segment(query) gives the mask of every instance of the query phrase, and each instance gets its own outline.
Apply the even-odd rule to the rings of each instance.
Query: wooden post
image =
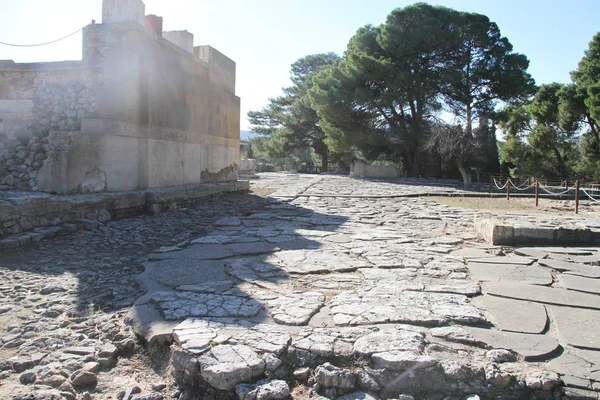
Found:
[[[576,185],[575,202],[575,213],[578,214],[579,204],[579,191],[580,185],[578,180],[577,179],[575,187]]]
[[[510,179],[507,179],[506,183],[507,193],[507,201],[510,201]]]
[[[565,188],[567,189],[569,187],[568,182],[568,177],[565,181]]]
[[[538,207],[539,201],[539,181],[536,181],[535,192],[535,206]]]
[[[492,191],[493,177],[491,174],[490,177],[489,188],[490,198],[492,194]]]

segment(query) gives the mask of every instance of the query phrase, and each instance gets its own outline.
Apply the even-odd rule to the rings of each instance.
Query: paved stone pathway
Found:
[[[343,177],[263,173],[252,189],[269,197],[265,200],[252,195],[232,195],[196,208],[113,222],[99,228],[44,242],[38,248],[24,249],[0,255],[0,270],[7,283],[1,285],[0,324],[5,331],[0,338],[4,356],[0,361],[0,394],[12,399],[109,398],[123,399],[200,398],[279,399],[317,397],[352,399],[417,399],[510,398],[562,399],[561,380],[565,382],[567,397],[597,399],[600,392],[600,294],[600,253],[596,247],[560,248],[556,247],[506,248],[485,244],[474,229],[475,210],[455,209],[416,196],[425,193],[462,193],[454,188],[353,180]],[[149,356],[145,360],[123,321],[146,339]],[[148,364],[152,359],[159,372],[168,365],[173,377],[153,375]]]
[[[191,246],[149,256],[165,263],[155,268],[185,272],[155,280],[152,266],[142,278],[146,285],[157,289],[137,302],[138,323],[150,341],[175,332],[175,347],[189,357],[178,356],[172,364],[179,380],[192,376],[224,391],[257,378],[292,380],[332,399],[354,391],[367,391],[383,397],[414,396],[436,393],[459,397],[470,394],[512,396],[522,390],[549,394],[564,376],[572,391],[596,398],[600,383],[595,353],[600,322],[595,314],[599,306],[596,249],[525,248],[505,249],[484,244],[473,229],[475,211],[454,209],[412,195],[436,190],[459,193],[456,189],[401,185],[334,177],[270,174],[252,184],[277,188],[267,209],[240,218],[219,220],[208,234],[193,240]],[[541,261],[571,263],[557,270]],[[277,366],[269,370],[268,361]],[[462,376],[454,368],[463,368]]]

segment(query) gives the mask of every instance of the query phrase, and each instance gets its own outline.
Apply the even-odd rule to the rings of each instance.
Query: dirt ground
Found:
[[[430,199],[439,203],[458,208],[464,208],[480,210],[501,211],[535,213],[551,214],[569,216],[575,216],[575,204],[574,200],[566,200],[540,199],[538,207],[535,207],[535,198],[520,198],[512,197],[509,202],[506,198],[472,197],[431,197]],[[596,217],[600,216],[600,204],[590,204],[590,201],[581,201],[579,208],[579,216],[585,216]]]

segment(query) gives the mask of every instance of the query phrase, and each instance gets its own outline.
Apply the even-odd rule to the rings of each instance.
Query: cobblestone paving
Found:
[[[474,234],[474,210],[451,208],[422,198],[397,196],[435,191],[460,193],[454,189],[354,180],[342,177],[265,174],[252,187],[267,200],[250,195],[231,195],[197,208],[109,223],[100,229],[49,241],[37,247],[1,255],[1,270],[6,276],[0,310],[6,332],[2,337],[4,393],[19,399],[44,390],[66,398],[121,398],[132,398],[131,389],[137,384],[147,396],[174,396],[183,399],[236,396],[242,399],[278,399],[321,395],[330,398],[449,398],[521,398],[558,399],[562,397],[561,378],[568,384],[567,394],[573,398],[597,398],[600,388],[598,339],[600,303],[597,287],[599,254],[595,248],[570,249],[542,248],[503,249],[486,245]],[[172,338],[170,368],[178,387],[168,375],[155,375],[122,321],[125,313],[151,345]],[[37,382],[56,388],[34,390]]]

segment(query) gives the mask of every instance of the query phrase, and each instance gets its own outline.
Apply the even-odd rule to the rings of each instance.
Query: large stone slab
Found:
[[[600,311],[596,311],[563,307],[551,306],[549,309],[554,321],[561,340],[572,346],[591,349],[600,350]]]
[[[253,324],[242,321],[232,321],[228,323],[217,322],[190,318],[177,325],[173,330],[173,337],[178,345],[183,349],[192,353],[204,353],[215,345],[227,343],[248,346],[257,352],[263,353],[267,352],[279,355],[286,350],[290,341],[290,334],[280,327],[270,324]]]
[[[482,263],[476,262],[470,262],[467,266],[473,279],[478,281],[487,282],[520,282],[538,285],[550,285],[553,281],[552,275],[546,269],[533,265],[523,265]]]
[[[539,264],[559,271],[563,271],[573,275],[583,276],[593,278],[600,278],[600,267],[581,264],[573,263],[567,261],[550,259],[539,260]]]
[[[600,296],[563,289],[524,284],[504,282],[490,283],[485,284],[483,288],[484,293],[497,296],[537,302],[541,303],[574,307],[600,310]]]
[[[395,288],[386,286],[369,290],[358,289],[354,291],[345,291],[333,298],[330,304],[334,322],[338,325],[361,325],[396,322],[420,325],[443,325],[451,322],[472,325],[486,322],[485,318],[481,312],[469,302],[466,296],[454,294],[405,291],[396,283]]]
[[[239,383],[245,382],[261,375],[265,369],[265,363],[250,347],[242,345],[220,345],[211,349],[209,353],[199,358],[202,378],[212,386],[218,389],[225,390],[231,390]]]
[[[162,311],[166,320],[181,320],[193,317],[252,317],[258,314],[263,306],[256,300],[238,291],[232,290],[226,294],[206,293],[184,292],[158,292],[153,294],[151,300],[157,304]]]
[[[399,329],[389,329],[369,334],[358,339],[354,344],[354,353],[364,356],[368,356],[379,353],[383,353],[397,351],[411,351],[417,353],[423,350],[425,342],[425,334],[418,332],[401,328]]]
[[[568,274],[560,274],[558,278],[560,285],[568,289],[582,292],[596,294],[600,294],[600,279],[587,278]]]
[[[339,271],[351,271],[370,266],[368,262],[359,259],[343,252],[337,251],[307,250],[286,250],[274,254],[268,257],[265,261],[271,263],[281,265],[283,270],[289,273],[298,274],[306,274],[323,273]]]
[[[268,302],[269,311],[274,321],[280,324],[289,325],[304,325],[308,323],[310,319],[325,303],[325,297],[322,293],[316,292],[304,292],[302,293],[295,293],[282,296]]]
[[[360,338],[368,335],[374,332],[375,328],[353,327],[338,327],[332,328],[310,327],[304,327],[293,340],[292,347],[308,352],[312,355],[318,357],[338,357],[336,358],[350,357],[354,355],[354,343]]]
[[[558,350],[560,346],[557,340],[547,335],[536,335],[508,332],[486,329],[470,327],[463,328],[474,338],[479,341],[485,343],[492,348],[507,349],[512,350],[520,354],[527,360],[532,360],[546,358]]]
[[[568,349],[558,357],[550,361],[547,365],[549,368],[560,374],[575,376],[584,379],[592,379],[596,381],[600,381],[600,370],[598,367],[600,364],[600,352],[596,351],[583,350],[579,349]]]
[[[152,260],[173,259],[186,259],[203,260],[222,259],[233,256],[234,254],[230,249],[220,244],[195,244],[183,250],[166,253],[158,254],[155,253],[150,256]]]
[[[224,263],[220,261],[206,260],[180,259],[167,259],[158,261],[144,263],[143,265],[146,269],[149,278],[161,284],[174,287],[187,284],[191,285],[209,282],[223,281],[227,279],[227,275],[225,274]]]
[[[533,263],[533,259],[529,257],[518,256],[514,255],[508,256],[499,256],[483,258],[478,258],[477,263],[495,264],[510,265],[529,265]]]
[[[491,318],[491,321],[499,330],[516,332],[537,334],[541,333],[545,330],[547,323],[547,316],[545,307],[540,304],[526,301],[522,301],[486,295],[471,300],[474,305],[487,311]]]

